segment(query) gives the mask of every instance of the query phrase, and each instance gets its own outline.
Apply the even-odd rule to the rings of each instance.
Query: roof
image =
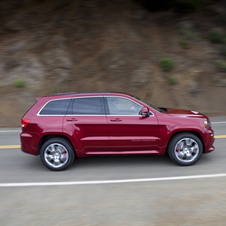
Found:
[[[79,93],[73,92],[69,92],[71,93],[60,93],[49,95],[47,96],[53,96],[66,95],[81,94],[102,94],[111,93],[109,92],[83,92]]]
[[[103,95],[108,95],[106,94],[115,95],[120,95],[124,96],[122,95],[132,96],[131,94],[120,92],[83,92],[79,93],[73,92],[69,92],[71,93],[58,93],[50,95],[39,97],[36,98],[37,102],[38,101],[43,98],[51,100],[52,98],[55,99],[59,97],[61,97],[65,96],[67,98],[73,98],[73,97],[78,95],[78,96],[82,95],[81,96],[85,95],[83,96],[89,96],[89,95],[93,96],[98,95],[98,96]]]

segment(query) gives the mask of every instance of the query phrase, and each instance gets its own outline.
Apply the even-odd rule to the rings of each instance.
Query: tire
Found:
[[[195,163],[201,158],[203,151],[203,145],[201,141],[198,137],[193,134],[189,133],[182,133],[173,137],[170,142],[168,148],[168,154],[172,161],[179,165],[184,166],[189,166]]]
[[[40,150],[40,157],[43,164],[49,169],[55,171],[59,171],[64,170],[70,166],[73,162],[75,157],[75,153],[74,150],[71,145],[68,141],[62,138],[52,138],[45,142],[42,146]]]

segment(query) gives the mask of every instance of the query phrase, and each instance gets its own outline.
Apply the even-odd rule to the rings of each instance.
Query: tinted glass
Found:
[[[110,115],[137,115],[141,114],[142,106],[128,99],[120,97],[107,97],[107,101]]]
[[[102,106],[102,98],[100,97],[89,97],[85,98],[75,98],[73,102],[73,114],[82,115],[99,115],[104,114]]]
[[[146,104],[152,108],[160,112],[160,108],[157,107],[143,100],[138,97],[134,96],[131,97],[137,98],[136,99],[141,101],[142,102]],[[149,112],[152,114],[154,113]]]
[[[41,111],[39,114],[42,115],[65,115],[67,111],[69,103],[70,103],[70,99],[64,99],[60,100],[55,100],[48,102],[45,106]]]

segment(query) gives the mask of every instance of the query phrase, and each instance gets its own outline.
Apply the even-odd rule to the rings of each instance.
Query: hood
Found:
[[[167,114],[170,115],[174,116],[178,115],[192,117],[205,117],[204,115],[199,112],[195,111],[186,110],[180,109],[167,108]]]

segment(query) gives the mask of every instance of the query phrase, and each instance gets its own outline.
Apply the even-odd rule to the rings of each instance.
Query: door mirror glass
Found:
[[[149,113],[149,109],[147,107],[143,107],[142,110],[142,115],[143,117],[147,117]]]

